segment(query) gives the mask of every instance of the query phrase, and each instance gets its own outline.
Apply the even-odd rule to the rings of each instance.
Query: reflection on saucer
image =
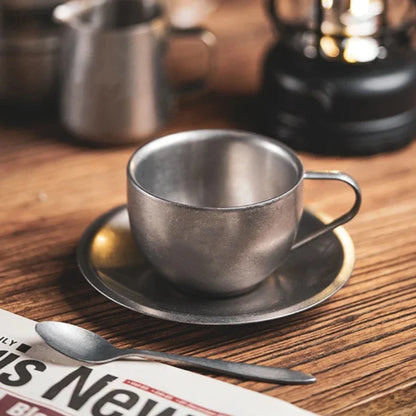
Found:
[[[135,246],[132,236],[128,229],[110,224],[108,224],[98,231],[92,242],[91,251],[91,261],[98,269],[109,267],[121,267],[132,263],[137,260],[142,261],[144,260],[140,253]]]

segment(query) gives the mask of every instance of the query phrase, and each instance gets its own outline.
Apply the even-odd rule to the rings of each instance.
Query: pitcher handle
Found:
[[[341,225],[351,220],[358,212],[361,204],[361,191],[359,185],[352,177],[345,173],[337,171],[325,171],[321,172],[307,171],[304,175],[304,179],[321,180],[337,180],[347,184],[355,191],[355,201],[351,209],[347,212],[331,222],[322,226],[322,228],[313,232],[300,240],[295,242],[291,249],[295,249],[305,244],[327,232],[328,232]]]
[[[208,89],[211,74],[214,66],[217,42],[217,39],[213,32],[201,26],[194,26],[196,27],[184,28],[173,27],[169,30],[173,36],[182,37],[196,37],[206,48],[208,52],[208,56],[209,60],[207,69],[204,76],[195,80],[183,82],[176,89],[178,94],[186,94]]]
[[[266,7],[267,12],[271,18],[272,21],[278,30],[280,27],[280,19],[278,13],[278,11],[276,5],[276,0],[267,0]]]

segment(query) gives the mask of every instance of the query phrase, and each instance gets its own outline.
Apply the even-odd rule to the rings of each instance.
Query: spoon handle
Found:
[[[285,384],[309,384],[317,381],[314,376],[302,372],[284,368],[268,367],[259,365],[225,361],[214,359],[186,356],[154,351],[129,349],[122,352],[122,356],[126,358],[131,357],[131,358],[138,357],[181,366],[207,370],[213,373],[237,377],[238,378],[274,383]]]

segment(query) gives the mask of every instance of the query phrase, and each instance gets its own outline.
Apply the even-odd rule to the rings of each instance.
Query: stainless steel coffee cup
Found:
[[[215,297],[231,296],[250,290],[274,271],[288,255],[290,251],[352,219],[358,211],[361,203],[361,193],[358,185],[353,178],[342,172],[305,172],[300,160],[289,148],[274,140],[249,132],[229,130],[196,130],[168,135],[147,144],[135,152],[128,163],[128,210],[133,236],[143,252],[154,266],[175,285],[184,290]],[[349,211],[334,221],[295,242],[297,231],[303,208],[302,193],[304,179],[340,180],[351,186],[355,192],[355,203]]]
[[[102,143],[113,143],[117,144],[138,141],[149,138],[167,122],[171,113],[173,94],[167,78],[165,59],[168,38],[173,35],[196,37],[211,53],[215,44],[215,36],[205,28],[197,27],[184,29],[172,28],[169,24],[166,14],[157,1],[151,0],[74,0],[56,7],[53,18],[64,26],[62,46],[61,89],[61,121],[68,131],[79,138]],[[186,91],[191,84],[192,89],[205,86],[206,77],[179,88]]]

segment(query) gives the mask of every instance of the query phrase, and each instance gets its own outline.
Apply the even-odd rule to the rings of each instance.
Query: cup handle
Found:
[[[180,37],[195,37],[207,48],[209,60],[208,67],[204,76],[195,80],[185,82],[176,87],[176,92],[181,95],[183,95],[200,91],[206,90],[209,84],[209,79],[213,69],[214,65],[217,42],[216,36],[209,30],[200,26],[194,26],[196,27],[185,28],[171,27],[170,32],[173,36]]]
[[[317,230],[295,242],[291,249],[295,249],[305,244],[327,232],[351,220],[358,212],[361,204],[361,191],[357,182],[350,176],[345,173],[337,171],[327,171],[319,172],[307,171],[304,175],[304,179],[321,180],[337,180],[347,184],[355,191],[355,201],[351,209],[347,212],[331,222],[324,225],[321,229]]]

